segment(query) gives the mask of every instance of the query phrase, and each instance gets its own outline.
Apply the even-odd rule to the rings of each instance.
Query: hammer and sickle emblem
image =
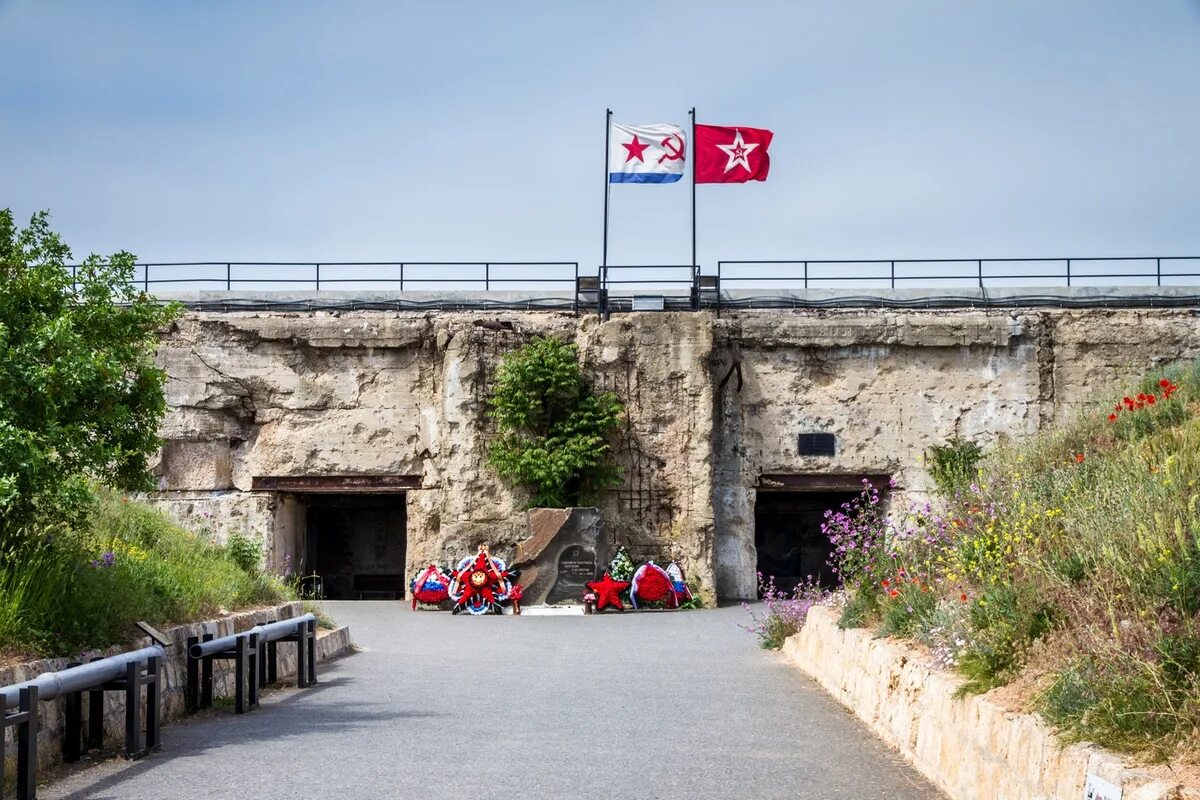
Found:
[[[660,144],[665,150],[664,154],[659,158],[657,163],[661,164],[665,160],[675,161],[683,159],[684,155],[685,145],[683,138],[677,134],[673,134],[662,140]]]

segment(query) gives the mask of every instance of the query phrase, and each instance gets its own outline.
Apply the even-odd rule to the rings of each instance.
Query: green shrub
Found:
[[[1181,737],[1200,726],[1200,693],[1194,665],[1187,681],[1174,685],[1160,665],[1114,651],[1106,658],[1090,655],[1077,658],[1056,673],[1054,682],[1037,699],[1038,708],[1049,721],[1059,726],[1067,742],[1087,741],[1111,748],[1140,754],[1155,760],[1171,758]]]
[[[969,604],[968,618],[971,632],[970,640],[959,655],[959,667],[968,680],[963,692],[983,692],[1012,680],[1023,665],[1024,656],[1030,644],[1045,635],[1050,629],[1054,610],[1039,597],[1028,584],[1014,581],[989,587]]]
[[[102,489],[90,514],[79,530],[62,532],[0,564],[0,586],[5,590],[0,601],[0,649],[62,655],[128,641],[138,620],[164,625],[215,616],[227,609],[281,602],[291,595],[275,576],[245,570],[222,548],[184,530],[159,511]]]
[[[618,484],[622,473],[612,462],[609,441],[624,409],[613,392],[592,394],[580,368],[576,346],[552,337],[539,337],[502,359],[489,403],[489,414],[496,420],[499,431],[489,450],[489,462],[501,476],[512,480],[530,493],[529,507],[567,507],[591,500],[599,490]]]
[[[91,504],[90,479],[128,490],[151,488],[146,459],[160,446],[157,429],[166,408],[162,389],[166,375],[154,362],[159,330],[176,316],[179,307],[158,304],[133,286],[135,256],[122,252],[107,258],[91,255],[74,271],[66,268],[70,250],[49,227],[47,213],[36,214],[26,229],[17,229],[10,210],[0,210],[0,406],[0,549],[20,537],[38,538],[48,526],[82,521]]]
[[[226,543],[226,549],[231,560],[250,575],[256,575],[261,571],[262,559],[262,545],[260,541],[236,531],[229,534]]]
[[[942,445],[935,445],[929,448],[926,458],[926,466],[940,493],[949,497],[966,490],[977,477],[978,464],[983,454],[981,448],[972,442],[954,438]]]
[[[900,580],[895,586],[885,593],[880,593],[879,614],[881,621],[880,634],[903,637],[912,637],[919,631],[927,628],[930,619],[938,604],[938,597],[925,586],[909,581]]]

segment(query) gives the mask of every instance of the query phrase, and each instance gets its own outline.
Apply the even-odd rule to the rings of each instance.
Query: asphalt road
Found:
[[[801,798],[805,800],[926,799],[942,796],[808,679],[736,626],[746,614],[739,608],[671,613],[606,614],[598,617],[470,617],[411,611],[400,602],[327,603],[334,618],[349,625],[363,651],[323,668],[316,689],[272,691],[257,711],[238,717],[227,711],[165,726],[163,752],[137,762],[110,761],[39,788],[41,800],[312,798],[339,800],[486,798],[521,800]]]

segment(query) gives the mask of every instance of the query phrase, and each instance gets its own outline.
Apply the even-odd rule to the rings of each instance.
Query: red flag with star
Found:
[[[773,138],[773,131],[746,127],[717,126],[696,124],[694,150],[696,183],[741,183],[749,181],[766,181],[770,165],[768,150]]]

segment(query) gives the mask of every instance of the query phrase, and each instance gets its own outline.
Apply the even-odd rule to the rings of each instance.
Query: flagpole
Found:
[[[691,161],[691,177],[692,181],[691,194],[692,251],[692,264],[694,272],[698,270],[697,263],[696,213],[696,188],[695,177],[697,149],[696,136],[696,120],[695,106],[689,112],[691,120],[691,140],[692,144]]]
[[[606,108],[606,126],[604,156],[604,235],[603,242],[602,263],[605,273],[602,277],[606,278],[608,242],[609,212],[610,183],[609,176],[609,170],[611,122],[612,110]]]

